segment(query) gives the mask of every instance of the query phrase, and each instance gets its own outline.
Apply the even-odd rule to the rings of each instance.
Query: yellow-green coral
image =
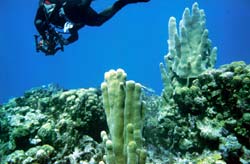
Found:
[[[144,117],[143,104],[140,98],[141,92],[141,85],[132,81],[126,81],[126,74],[121,68],[116,71],[112,70],[106,73],[105,74],[105,82],[102,83],[103,101],[104,106],[108,125],[111,137],[111,140],[106,139],[108,138],[105,132],[102,132],[102,138],[106,145],[106,163],[111,164],[141,164],[145,163],[146,156],[146,152],[143,148],[142,143],[143,143],[142,132],[143,121]]]

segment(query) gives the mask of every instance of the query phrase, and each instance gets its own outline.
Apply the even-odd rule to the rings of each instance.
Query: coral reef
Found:
[[[114,144],[120,139],[124,140],[123,135],[118,139],[114,139],[117,132],[113,130],[119,127],[121,134],[126,134],[133,140],[127,140],[127,155],[123,155],[136,163],[138,158],[139,150],[147,151],[147,159],[145,163],[164,163],[168,164],[195,163],[227,163],[235,164],[239,163],[248,164],[250,160],[249,156],[250,152],[249,133],[250,125],[249,121],[250,105],[250,66],[242,62],[234,62],[216,69],[211,69],[204,72],[195,78],[189,86],[178,87],[173,94],[172,99],[167,104],[164,98],[156,95],[147,93],[136,83],[130,81],[125,82],[125,73],[121,71],[115,72],[103,86],[103,92],[95,88],[85,89],[63,90],[52,85],[27,91],[22,97],[12,99],[0,107],[0,135],[1,163],[11,163],[15,164],[24,163],[37,163],[42,164],[53,163],[57,164],[68,163],[100,164],[107,163],[112,163],[114,156]],[[127,121],[126,128],[124,123],[126,119],[122,117],[111,118],[118,114],[124,115],[125,106],[129,109],[134,109]],[[103,142],[101,142],[100,133],[103,130],[107,131],[105,112],[107,116],[107,121],[110,128],[110,133],[102,133]],[[145,109],[145,121],[143,124],[144,113],[141,109]],[[125,147],[123,143],[121,147],[123,152]],[[140,125],[136,129],[137,120]],[[135,111],[136,118],[132,116]],[[103,104],[102,99],[106,99]],[[120,109],[120,111],[112,109]]]
[[[202,159],[201,156],[206,152],[207,156],[213,155],[214,151],[220,156],[219,160],[228,163],[241,163],[242,160],[245,163],[250,162],[248,157],[250,145],[249,138],[250,140],[250,126],[248,117],[250,108],[250,96],[249,92],[250,86],[250,65],[247,65],[243,62],[234,62],[230,64],[221,66],[219,69],[211,69],[204,72],[194,79],[190,87],[183,86],[176,90],[173,96],[172,104],[163,103],[158,108],[159,112],[155,113],[155,117],[159,119],[159,124],[154,127],[146,127],[145,135],[149,134],[151,136],[145,136],[148,144],[154,145],[162,153],[166,153],[169,158],[173,156],[173,160],[168,163],[179,163],[178,160],[181,159],[190,162]]]
[[[0,114],[2,119],[0,122],[0,131],[1,163],[49,163],[53,162],[62,163],[67,163],[67,161],[71,160],[70,155],[78,147],[79,147],[78,151],[81,151],[83,156],[76,160],[87,159],[86,153],[85,134],[95,139],[96,141],[91,141],[97,146],[96,142],[101,140],[100,136],[100,132],[107,129],[105,117],[101,99],[101,91],[93,88],[87,89],[64,90],[54,85],[49,85],[38,88],[35,88],[28,91],[21,97],[10,100],[7,104],[0,107]]]
[[[250,96],[248,92],[250,88],[250,66],[242,62],[235,62],[230,64],[222,66],[218,69],[211,69],[204,72],[195,78],[189,86],[178,87],[172,97],[171,103],[167,103],[160,96],[145,93],[139,84],[129,81],[125,81],[126,76],[123,71],[111,72],[102,86],[103,92],[93,88],[87,89],[67,90],[57,89],[52,85],[30,90],[21,97],[10,100],[7,104],[0,107],[1,123],[0,133],[1,163],[75,163],[89,163],[93,164],[102,163],[113,163],[115,150],[113,146],[121,140],[128,144],[118,145],[122,149],[121,156],[134,162],[139,158],[137,149],[146,154],[145,145],[148,155],[146,163],[249,163],[250,146],[249,117]],[[105,113],[106,112],[110,133],[102,132],[103,144],[100,139],[100,132],[107,129]],[[127,119],[123,111],[129,111],[135,109]],[[144,113],[141,109],[145,109],[145,123],[143,123]],[[130,136],[127,141],[123,136]],[[120,138],[114,138],[118,133]],[[125,150],[128,154],[122,154]],[[115,132],[115,128],[120,129]],[[106,107],[104,112],[103,105]],[[119,115],[118,119],[114,116]],[[104,104],[101,103],[104,98]]]
[[[149,153],[152,162],[156,158],[167,163],[232,163],[249,162],[248,155],[249,145],[249,106],[250,102],[249,91],[249,67],[243,62],[234,62],[228,65],[225,65],[218,69],[213,69],[216,59],[216,54],[217,48],[212,48],[211,42],[208,38],[208,31],[205,27],[205,15],[204,11],[199,9],[197,3],[194,3],[191,16],[189,9],[186,8],[179,26],[179,36],[177,31],[175,18],[171,17],[169,21],[169,37],[168,44],[169,52],[164,58],[166,66],[160,62],[160,69],[164,87],[162,94],[162,99],[153,99],[161,104],[157,108],[155,113],[151,112],[148,122],[154,122],[154,124],[147,123],[145,129],[145,137],[149,148],[155,150]]]
[[[24,96],[12,99],[7,103],[0,106],[0,163],[7,164],[106,164],[145,164],[183,164],[187,163],[204,164],[250,164],[250,66],[242,62],[234,62],[230,64],[224,65],[217,69],[213,69],[216,58],[216,48],[212,48],[211,42],[208,38],[208,31],[205,27],[205,12],[199,9],[196,2],[192,8],[192,16],[189,9],[185,9],[180,25],[179,35],[177,31],[175,18],[171,17],[169,23],[169,52],[165,57],[166,66],[161,62],[160,67],[164,88],[161,96],[156,95],[149,89],[140,84],[133,81],[126,81],[126,73],[120,69],[116,71],[112,70],[105,74],[105,80],[102,84],[101,89],[94,88],[65,90],[55,85],[51,85],[34,88],[24,93]]]

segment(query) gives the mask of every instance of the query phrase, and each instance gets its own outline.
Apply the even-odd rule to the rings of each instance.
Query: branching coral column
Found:
[[[208,37],[208,31],[205,26],[206,20],[204,10],[199,10],[198,3],[194,3],[192,7],[192,14],[187,7],[184,11],[182,19],[179,24],[179,31],[177,28],[176,20],[173,16],[169,19],[168,32],[169,33],[168,46],[169,51],[167,55],[163,56],[166,64],[166,69],[163,63],[160,63],[160,67],[163,81],[164,81],[164,86],[168,85],[170,80],[173,87],[180,86],[185,86],[189,84],[189,78],[195,78],[203,72],[208,69],[214,67],[216,60],[217,48],[211,46],[211,41]]]
[[[146,159],[146,152],[143,148],[142,127],[143,127],[144,115],[143,103],[140,98],[141,98],[141,85],[132,81],[126,81],[126,74],[121,68],[116,71],[112,70],[105,73],[105,82],[102,83],[103,101],[104,106],[111,138],[111,140],[108,139],[106,132],[102,132],[101,135],[106,146],[106,163],[111,164],[144,164]]]

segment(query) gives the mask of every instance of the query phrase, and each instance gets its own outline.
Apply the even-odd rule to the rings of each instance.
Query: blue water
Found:
[[[160,94],[162,87],[161,79],[158,64],[163,61],[163,56],[167,53],[168,25],[168,20],[170,16],[175,16],[179,21],[185,7],[191,7],[195,1],[191,0],[151,0],[151,2],[146,4],[136,4],[127,6],[110,20],[101,27],[86,27],[80,30],[80,40],[65,48],[65,52],[56,53],[56,56],[45,56],[40,53],[36,53],[35,48],[33,35],[37,33],[33,24],[38,2],[35,0],[24,1],[15,0],[11,1],[2,1],[0,7],[0,99],[0,103],[5,103],[10,98],[23,95],[24,91],[31,88],[51,83],[56,83],[63,87],[68,89],[75,88],[99,87],[103,79],[103,74],[110,69],[122,68],[128,73],[128,78],[141,83],[146,86],[154,89],[156,93]],[[198,0],[200,8],[205,10],[207,17],[207,27],[210,33],[210,38],[214,45],[218,47],[218,57],[217,66],[235,61],[242,60],[249,64],[250,62],[250,0]],[[113,0],[95,0],[92,5],[98,12],[114,2]]]

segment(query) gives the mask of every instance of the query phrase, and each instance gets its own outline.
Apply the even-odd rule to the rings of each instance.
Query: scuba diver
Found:
[[[47,55],[53,55],[59,50],[64,50],[64,45],[67,45],[77,40],[78,40],[78,30],[82,28],[86,25],[91,26],[100,26],[115,15],[121,9],[128,4],[140,2],[148,2],[151,0],[118,0],[110,7],[99,13],[92,9],[90,5],[93,0],[39,0],[39,6],[36,14],[34,23],[39,35],[35,35],[36,46],[36,50],[44,52]],[[65,39],[62,34],[66,34],[64,33],[69,34],[69,37]],[[61,32],[57,29],[64,30]]]

